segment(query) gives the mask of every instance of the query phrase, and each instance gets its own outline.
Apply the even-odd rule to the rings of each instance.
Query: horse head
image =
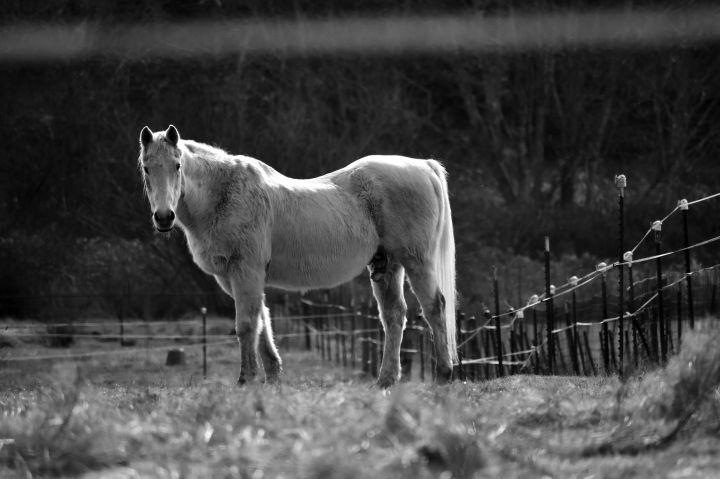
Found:
[[[139,162],[142,169],[145,190],[151,206],[153,223],[156,229],[161,232],[168,232],[174,227],[175,219],[175,211],[181,195],[182,185],[181,170],[182,152],[178,145],[180,139],[178,130],[171,124],[166,131],[154,133],[146,126],[142,129],[140,136],[140,153]]]

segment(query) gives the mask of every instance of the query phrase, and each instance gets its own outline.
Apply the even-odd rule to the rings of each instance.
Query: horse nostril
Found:
[[[175,218],[175,213],[171,210],[165,213],[160,213],[156,211],[153,215],[155,222],[159,224],[168,224],[173,222]]]

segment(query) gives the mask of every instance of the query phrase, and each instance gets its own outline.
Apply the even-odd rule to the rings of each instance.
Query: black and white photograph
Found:
[[[227,479],[720,478],[720,4],[687,0],[532,0],[443,2],[435,0],[7,0],[0,3],[0,390],[0,478]]]

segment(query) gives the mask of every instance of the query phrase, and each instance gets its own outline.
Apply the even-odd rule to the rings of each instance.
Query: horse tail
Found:
[[[434,256],[438,286],[445,299],[445,313],[448,351],[453,364],[458,362],[456,331],[456,277],[455,254],[455,244],[447,180],[447,173],[444,167],[435,160],[429,160],[429,165],[438,178],[440,183],[439,200],[441,206],[440,211],[440,217],[437,228],[436,235],[437,240],[435,246]]]

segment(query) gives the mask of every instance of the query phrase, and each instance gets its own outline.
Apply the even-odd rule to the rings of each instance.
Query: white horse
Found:
[[[400,349],[407,309],[403,292],[405,273],[433,332],[436,360],[436,380],[443,383],[451,378],[453,362],[457,360],[455,329],[455,248],[445,169],[436,161],[394,156],[368,156],[318,178],[304,180],[288,178],[255,158],[231,155],[220,149],[182,138],[172,124],[166,131],[153,133],[147,126],[141,130],[139,160],[156,230],[169,232],[177,223],[185,233],[193,259],[204,272],[214,276],[224,291],[235,300],[236,330],[241,352],[240,384],[256,378],[259,352],[268,382],[277,382],[282,363],[274,343],[269,314],[264,302],[265,286],[291,290],[329,288],[350,280],[367,266],[372,274],[372,285],[386,337],[378,384],[386,388],[400,379]]]

